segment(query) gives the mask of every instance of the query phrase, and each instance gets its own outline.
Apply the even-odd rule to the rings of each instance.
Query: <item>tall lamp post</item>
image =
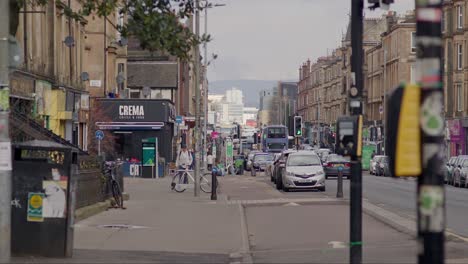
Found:
[[[214,54],[212,60],[208,61],[208,57],[207,42],[204,42],[203,46],[204,50],[204,78],[203,82],[204,96],[204,124],[203,141],[202,139],[203,147],[202,153],[203,167],[205,168],[207,167],[206,163],[207,147],[207,134],[208,112],[208,87],[207,68],[212,61],[218,57]],[[205,12],[204,27],[204,34],[208,36],[208,8],[226,6],[225,4],[211,4],[207,1],[205,1],[204,12]]]

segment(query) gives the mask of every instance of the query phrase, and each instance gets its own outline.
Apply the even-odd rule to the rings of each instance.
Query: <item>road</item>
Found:
[[[416,179],[410,179],[390,178],[370,175],[365,171],[363,178],[363,198],[374,204],[386,208],[395,213],[414,219],[416,218]],[[446,185],[446,208],[447,228],[461,236],[468,237],[468,222],[465,220],[468,219],[468,189],[460,188]],[[336,179],[329,179],[327,182],[327,189],[326,193],[331,196],[336,195],[337,185]],[[344,179],[344,197],[349,197],[349,181]]]

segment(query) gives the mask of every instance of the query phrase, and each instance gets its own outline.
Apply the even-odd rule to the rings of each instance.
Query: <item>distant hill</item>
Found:
[[[266,80],[223,80],[219,81],[214,81],[210,82],[209,87],[209,94],[224,94],[226,90],[231,89],[233,86],[243,91],[244,101],[245,106],[252,107],[259,107],[259,92],[263,90],[270,90],[277,86],[278,81]]]

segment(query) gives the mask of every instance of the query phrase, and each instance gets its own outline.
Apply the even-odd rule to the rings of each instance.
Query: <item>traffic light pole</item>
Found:
[[[352,84],[349,90],[349,98],[348,102],[351,115],[358,116],[362,115],[362,101],[363,79],[363,19],[363,11],[364,5],[363,0],[351,0],[351,35],[352,53],[351,64]],[[362,168],[360,154],[351,156],[350,210],[350,263],[356,264],[362,262]]]
[[[445,200],[445,196],[443,178],[444,154],[444,132],[445,128],[443,83],[442,82],[442,37],[441,26],[442,12],[442,0],[437,1],[416,1],[417,32],[416,37],[418,60],[419,82],[421,86],[420,124],[422,151],[422,175],[418,177],[417,192],[418,239],[419,247],[418,263],[444,263]]]

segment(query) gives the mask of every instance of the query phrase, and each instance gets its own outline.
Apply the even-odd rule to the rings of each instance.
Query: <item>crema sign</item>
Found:
[[[119,119],[145,119],[144,105],[120,105],[119,108]]]

